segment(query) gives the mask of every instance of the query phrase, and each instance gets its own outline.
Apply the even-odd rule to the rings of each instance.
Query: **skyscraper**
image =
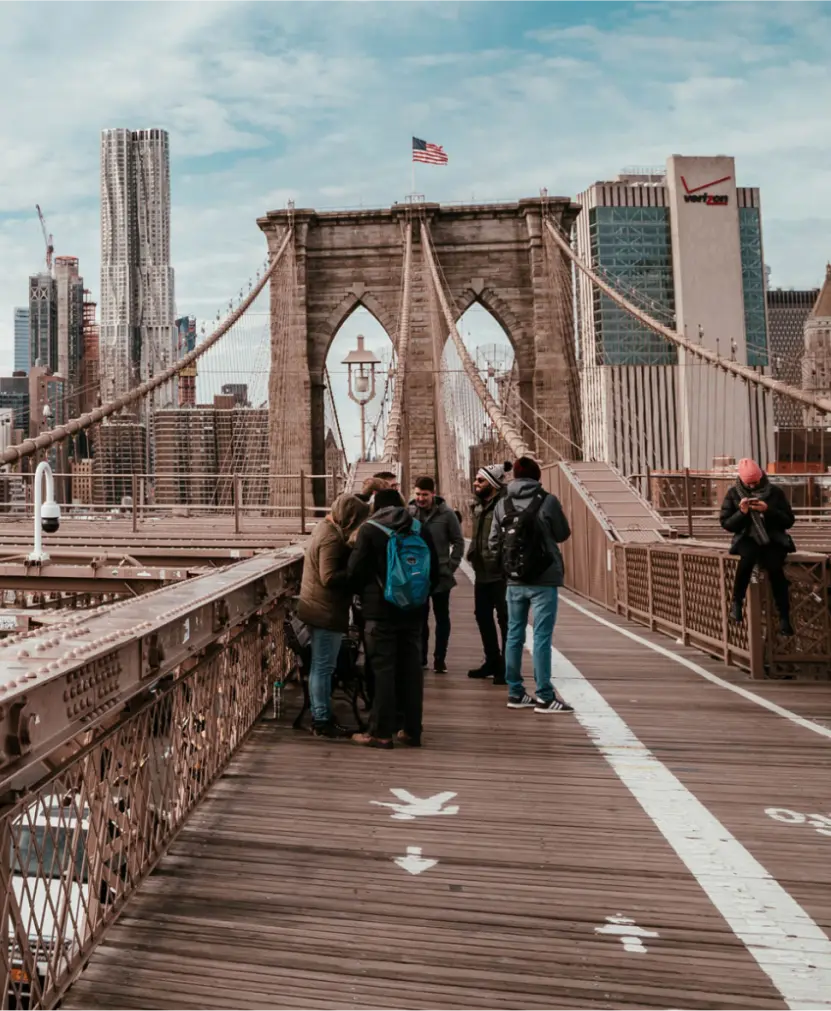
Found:
[[[67,417],[75,417],[77,410],[83,352],[84,293],[83,278],[79,276],[79,262],[76,257],[60,256],[55,259],[55,273],[57,300],[57,343],[58,371],[65,381]]]
[[[597,182],[577,198],[584,207],[575,225],[578,253],[617,289],[651,316],[725,356],[758,368],[768,367],[768,340],[759,190],[736,186],[734,159],[672,156],[665,171],[632,170],[609,182]],[[628,475],[650,469],[710,468],[714,455],[767,457],[772,449],[772,415],[768,401],[760,395],[714,396],[712,371],[686,367],[685,354],[637,321],[577,274],[577,335],[581,375],[584,447],[593,458],[608,461]],[[718,403],[721,415],[703,420],[701,404]]]
[[[803,290],[790,290],[776,289],[767,291],[767,302],[769,326],[769,338],[772,373],[773,377],[798,387],[802,384],[802,361],[805,348],[805,324],[817,300],[819,288]],[[774,423],[780,427],[801,427],[803,423],[803,408],[797,403],[778,396],[774,401]]]
[[[28,372],[30,365],[30,334],[29,329],[30,309],[17,307],[14,310],[14,370]]]
[[[101,257],[100,358],[102,399],[105,403],[163,370],[176,359],[174,276],[170,261],[170,200],[169,143],[167,131],[159,129],[138,130],[111,129],[101,132]]]
[[[39,363],[41,367],[56,372],[58,368],[57,309],[57,288],[55,280],[50,274],[45,272],[30,276],[29,282],[30,365]]]

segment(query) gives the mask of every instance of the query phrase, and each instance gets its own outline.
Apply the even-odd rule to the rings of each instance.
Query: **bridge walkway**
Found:
[[[268,719],[260,723],[100,946],[63,1004],[74,1008],[831,1008],[831,684],[749,681],[738,673],[573,598],[563,601],[556,637],[555,677],[579,717],[507,710],[503,690],[464,676],[479,657],[470,583],[463,577],[453,597],[454,628],[448,676],[426,675],[425,747],[382,752],[316,740]],[[401,802],[414,816],[396,819],[394,790],[405,790],[418,800]],[[428,797],[443,814],[426,815]]]

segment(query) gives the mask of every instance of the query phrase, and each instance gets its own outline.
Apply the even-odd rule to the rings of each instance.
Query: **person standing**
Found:
[[[429,532],[418,524],[406,508],[399,493],[389,488],[375,493],[375,506],[371,520],[361,527],[348,566],[350,587],[360,595],[362,612],[365,620],[365,646],[375,679],[373,703],[368,734],[353,734],[353,741],[364,746],[387,749],[394,748],[393,735],[398,730],[398,742],[416,747],[421,746],[423,698],[423,671],[419,661],[423,604],[410,608],[400,608],[386,599],[388,572],[387,562],[391,536],[409,537],[414,534],[422,538],[429,553],[429,585],[424,587],[425,596],[437,581],[439,569],[438,558]]]
[[[446,503],[444,499],[436,495],[435,482],[431,477],[422,477],[416,480],[414,498],[409,505],[409,511],[430,534],[438,556],[439,576],[437,585],[424,609],[421,654],[422,666],[426,668],[428,664],[429,640],[429,615],[431,602],[435,620],[435,638],[433,672],[447,673],[446,658],[451,631],[450,610],[450,595],[452,588],[456,585],[455,572],[462,560],[464,552],[464,539],[459,521],[455,513]]]
[[[483,679],[492,677],[494,684],[505,685],[504,653],[507,636],[507,588],[498,553],[490,548],[489,541],[496,505],[505,494],[505,478],[512,468],[510,461],[503,464],[480,468],[473,481],[473,490],[477,500],[473,510],[473,531],[467,558],[474,571],[474,613],[485,655],[484,664],[468,672],[470,678]],[[501,642],[497,633],[497,623]]]
[[[784,564],[788,553],[795,551],[795,546],[788,530],[795,524],[795,517],[790,504],[782,489],[773,485],[759,465],[751,459],[742,459],[737,466],[738,476],[735,485],[727,492],[720,511],[720,522],[723,528],[733,535],[729,553],[739,556],[730,615],[734,622],[742,622],[744,601],[754,568],[757,564],[768,572],[774,599],[780,618],[780,632],[787,637],[795,634],[790,621],[789,583],[784,572]]]
[[[508,688],[508,707],[513,709],[532,708],[539,713],[570,713],[574,710],[555,692],[551,677],[551,644],[557,615],[559,587],[563,585],[564,565],[559,545],[570,537],[570,527],[557,497],[542,488],[540,466],[530,457],[521,457],[513,463],[513,479],[507,487],[506,495],[496,504],[489,540],[490,550],[500,552],[503,572],[507,580],[508,631],[505,655],[505,675]],[[529,610],[533,610],[533,663],[536,692],[533,697],[525,693],[521,670]]]
[[[369,514],[369,506],[354,495],[343,494],[336,499],[324,521],[315,525],[306,551],[297,614],[299,619],[309,627],[311,636],[311,665],[309,675],[309,691],[312,720],[312,732],[315,736],[333,738],[350,736],[351,732],[336,722],[331,711],[332,675],[336,666],[343,637],[348,628],[351,597],[348,584],[347,563],[350,552],[349,539]]]

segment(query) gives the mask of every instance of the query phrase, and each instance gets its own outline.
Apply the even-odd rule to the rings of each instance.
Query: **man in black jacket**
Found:
[[[780,618],[780,630],[783,635],[794,635],[790,620],[789,584],[784,571],[784,565],[787,554],[795,550],[791,536],[786,532],[795,524],[795,516],[788,500],[783,491],[771,483],[762,469],[752,459],[742,459],[738,465],[737,483],[727,493],[720,510],[720,522],[723,528],[733,534],[730,553],[739,556],[734,586],[731,618],[737,622],[742,622],[743,604],[754,566],[758,564],[768,572],[775,602]]]
[[[348,564],[348,579],[353,590],[360,595],[362,612],[365,622],[365,645],[375,678],[375,690],[368,734],[354,734],[354,742],[371,747],[392,749],[394,732],[398,729],[398,741],[416,747],[421,745],[423,697],[423,673],[420,661],[423,608],[403,611],[383,599],[387,572],[388,535],[368,522],[361,527]],[[414,521],[398,492],[385,488],[375,493],[372,521],[398,533],[408,533]],[[422,526],[421,533],[431,553],[431,589],[436,586],[439,576],[439,560],[429,531]]]
[[[503,464],[480,468],[473,481],[473,489],[477,499],[473,512],[473,530],[467,558],[473,568],[475,576],[474,593],[474,613],[485,653],[484,664],[467,672],[470,678],[493,678],[493,684],[505,685],[504,656],[508,624],[506,594],[507,586],[500,562],[499,552],[489,547],[490,533],[496,506],[504,495],[506,475],[511,471],[512,465],[509,461]],[[501,635],[501,648],[496,624]]]

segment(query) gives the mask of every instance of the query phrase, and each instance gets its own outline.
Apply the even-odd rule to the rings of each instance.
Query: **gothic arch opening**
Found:
[[[336,410],[348,463],[352,464],[359,458],[361,447],[360,408],[349,396],[348,367],[342,363],[349,352],[356,349],[359,335],[364,337],[364,347],[375,354],[381,363],[376,367],[376,395],[366,406],[366,439],[369,450],[373,447],[373,428],[378,416],[393,353],[393,339],[376,316],[360,303],[356,304],[335,331],[325,359],[332,397]],[[327,409],[324,419],[324,439],[328,438],[328,430],[331,420]],[[375,448],[380,456],[382,446],[376,444]]]

